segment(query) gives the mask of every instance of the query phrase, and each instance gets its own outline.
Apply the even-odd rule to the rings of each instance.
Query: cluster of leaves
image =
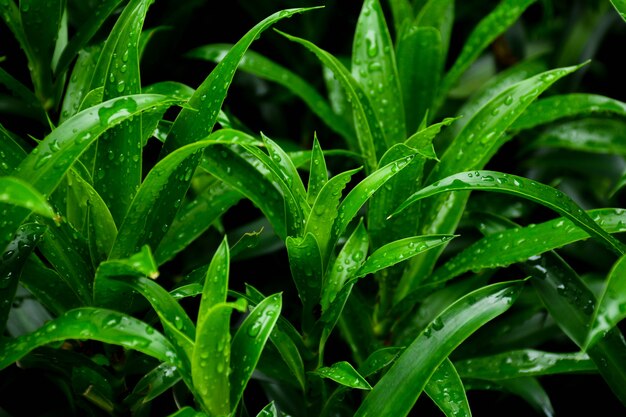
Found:
[[[555,11],[551,1],[503,0],[479,19],[459,48],[451,41],[456,20],[454,0],[363,0],[349,58],[333,55],[311,41],[276,30],[277,43],[308,55],[312,67],[324,74],[327,96],[299,74],[248,48],[268,29],[293,16],[299,19],[322,12],[315,7],[279,10],[260,21],[234,44],[208,44],[189,51],[188,58],[216,63],[197,89],[169,79],[144,86],[139,75],[142,58],[160,27],[143,29],[152,0],[119,1],[1,0],[0,14],[27,59],[28,72],[17,75],[0,68],[1,110],[33,123],[0,128],[0,346],[1,392],[11,392],[9,378],[50,378],[64,401],[48,405],[47,415],[148,415],[169,413],[173,416],[407,416],[424,391],[445,416],[471,416],[468,390],[492,390],[521,396],[539,415],[554,415],[552,403],[539,378],[547,374],[598,373],[619,401],[626,405],[626,341],[617,325],[626,315],[626,247],[613,234],[626,231],[626,210],[609,206],[626,182],[622,176],[626,103],[594,93],[555,93],[553,84],[586,71],[586,62],[566,66],[599,45],[602,34],[586,21],[579,26],[594,35],[592,45],[570,36],[556,69],[539,41],[524,38],[528,51],[509,59],[526,10]],[[309,148],[252,131],[224,101],[237,71],[250,74],[257,82],[272,83],[304,103],[328,139],[307,131]],[[273,284],[239,290],[229,280],[231,259],[255,259],[256,273]],[[577,157],[598,165],[599,189],[553,173],[555,166],[586,176],[590,168],[577,166]],[[230,234],[221,218],[246,206],[251,201],[260,218]],[[595,21],[614,22],[616,9],[624,19],[626,3],[615,0],[612,6],[591,6]],[[279,275],[262,260],[269,251],[286,258],[291,274]],[[8,415],[20,415],[20,403],[3,394],[0,403]],[[521,154],[530,163],[493,171]],[[181,261],[201,251],[206,262]],[[283,312],[283,297],[295,292],[288,308]],[[208,233],[218,234],[220,243],[207,244]],[[513,158],[503,151],[509,144],[517,144]]]

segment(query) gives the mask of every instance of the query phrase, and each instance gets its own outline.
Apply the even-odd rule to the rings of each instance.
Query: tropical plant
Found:
[[[618,202],[623,185],[625,102],[586,91],[586,79],[603,70],[601,59],[591,61],[613,26],[623,35],[624,1],[578,3],[571,11],[551,0],[502,0],[477,17],[469,5],[447,0],[364,0],[354,27],[339,32],[350,40],[349,57],[323,49],[325,25],[341,14],[339,4],[271,11],[269,2],[229,6],[258,20],[235,44],[197,45],[198,33],[176,67],[214,65],[200,83],[187,73],[173,81],[152,67],[161,47],[167,54],[182,29],[213,5],[196,0],[183,6],[164,0],[95,1],[5,0],[0,7],[13,44],[0,70],[3,118],[0,127],[0,330],[0,415],[225,416],[407,416],[413,411],[464,417],[481,408],[477,390],[515,395],[527,402],[523,412],[549,416],[567,409],[550,397],[560,391],[543,388],[549,377],[568,382],[577,374],[616,410],[626,405],[626,343],[618,325],[626,315],[624,244],[614,234],[626,231],[626,214]],[[35,383],[53,389],[55,399],[29,405],[15,395]],[[146,30],[153,9],[169,17]],[[272,95],[245,99],[249,86]],[[27,62],[22,68],[14,62],[23,52]],[[257,52],[248,49],[262,35]],[[284,120],[283,111],[303,123]],[[562,24],[568,12],[572,30]]]

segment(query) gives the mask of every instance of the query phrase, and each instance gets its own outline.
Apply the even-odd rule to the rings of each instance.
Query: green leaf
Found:
[[[313,234],[308,233],[303,237],[296,238],[288,237],[286,243],[289,259],[289,264],[294,282],[303,306],[303,330],[308,331],[313,322],[313,310],[320,300],[323,275],[323,269],[322,258],[317,240]]]
[[[534,147],[553,147],[587,152],[617,154],[623,155],[626,154],[626,139],[624,132],[626,125],[623,121],[589,118],[587,119],[562,123],[549,127],[539,134],[533,144]]]
[[[592,94],[575,94],[556,95],[539,100],[530,105],[527,109],[513,124],[510,129],[514,131],[529,129],[566,118],[570,118],[579,116],[602,115],[613,115],[626,117],[626,104],[620,101],[604,96]]]
[[[626,1],[624,0],[610,0],[612,4],[624,21],[626,21]]]
[[[124,404],[126,404],[135,412],[171,388],[181,380],[181,375],[177,372],[177,368],[167,363],[163,363],[158,366],[143,376],[135,386],[130,394],[124,400]]]
[[[169,363],[176,366],[180,366],[179,360],[166,338],[150,326],[130,316],[111,310],[85,307],[73,310],[47,323],[36,332],[13,339],[6,339],[0,344],[2,348],[0,355],[0,369],[3,369],[23,357],[35,348],[57,341],[63,341],[67,339],[89,339],[122,346],[133,349],[155,358],[160,361]]]
[[[122,0],[103,0],[96,3],[94,9],[90,11],[88,19],[82,23],[71,40],[64,49],[61,56],[58,61],[54,70],[55,74],[61,74],[67,69],[72,61],[76,56],[88,43],[101,27],[107,19],[118,7]]]
[[[10,175],[13,171],[27,155],[18,142],[9,131],[7,131],[0,123],[0,142],[2,145],[3,158],[0,164],[0,176]]]
[[[190,364],[190,359],[193,353],[195,334],[195,327],[185,311],[171,295],[167,291],[154,281],[140,276],[125,276],[123,277],[112,277],[119,283],[127,286],[135,290],[148,300],[157,314],[163,327],[165,334],[174,346],[183,365],[182,371],[182,375],[187,382],[191,382],[189,378],[191,369]]]
[[[193,200],[182,206],[156,250],[155,258],[160,265],[171,259],[178,253],[182,251],[192,242],[205,232],[216,221],[233,206],[242,199],[241,193],[221,182],[215,182],[196,196]]]
[[[226,301],[228,286],[230,263],[230,254],[227,239],[225,236],[220,245],[215,252],[206,272],[206,276],[204,280],[202,295],[202,301],[198,313],[198,318],[197,323],[199,328],[203,324],[206,317],[211,309],[215,306]]]
[[[333,364],[329,367],[318,368],[318,370],[311,372],[323,378],[327,378],[347,387],[365,390],[371,390],[372,388],[365,378],[356,371],[351,364],[345,361],[341,361]]]
[[[315,114],[331,129],[349,141],[354,135],[352,127],[342,118],[335,113],[324,98],[306,81],[294,73],[258,53],[248,50],[240,61],[238,69],[254,75],[260,78],[275,82],[284,87],[304,101]],[[204,45],[187,53],[188,57],[212,61],[217,63],[222,61],[232,46],[228,44]]]
[[[465,380],[466,389],[475,390],[493,390],[509,392],[522,398],[539,413],[547,417],[554,417],[554,410],[548,395],[536,378],[530,377],[525,377],[508,380],[502,380],[495,383],[490,381],[478,380]]]
[[[567,373],[590,372],[596,371],[596,366],[586,354],[581,352],[571,353],[552,353],[529,349],[506,352],[494,355],[477,358],[473,358],[455,362],[455,366],[461,378],[474,378],[492,380],[508,379],[529,376],[536,376]]]
[[[249,31],[233,46],[216,67],[202,83],[188,102],[188,107],[181,110],[174,123],[160,154],[164,156],[185,145],[192,143],[209,135],[217,121],[218,113],[226,96],[227,91],[232,81],[235,71],[251,43],[267,29],[278,21],[309,10],[314,8],[300,8],[284,10],[275,13],[260,22]]]
[[[135,252],[143,245],[157,247],[168,230],[180,207],[181,201],[189,186],[195,167],[194,161],[208,146],[224,143],[232,143],[240,141],[256,141],[240,132],[227,129],[223,129],[215,132],[203,140],[185,146],[168,155],[152,168],[139,189],[121,226],[109,257],[113,259],[127,256]]]
[[[142,172],[142,142],[141,117],[129,119],[103,133],[98,142],[94,168],[94,187],[102,196],[118,225],[121,223],[141,182]],[[138,42],[145,17],[152,0],[131,0],[125,8],[111,31],[101,52],[93,76],[90,90],[103,86],[103,101],[123,95],[136,94],[141,92],[139,69]]]
[[[202,321],[198,321],[195,344],[192,359],[192,379],[194,387],[199,393],[198,400],[211,415],[226,415],[230,413],[230,387],[228,373],[230,362],[230,318],[233,308],[244,311],[246,305],[221,302],[212,307],[202,315]]]
[[[570,219],[560,217],[553,220],[538,224],[525,227],[496,231],[471,245],[434,272],[428,282],[444,282],[461,274],[468,271],[507,266],[515,263],[524,261],[535,256],[580,240],[588,238],[589,234],[584,230],[576,226]],[[604,228],[607,233],[626,232],[624,212],[620,209],[598,209],[586,212],[592,219]],[[491,255],[497,253],[497,258]]]
[[[410,20],[413,14],[413,10],[410,0],[390,0],[389,3],[394,24],[395,34],[401,34],[404,27]]]
[[[329,247],[333,247],[338,239],[345,231],[348,225],[357,214],[360,209],[371,196],[390,179],[403,170],[413,159],[415,155],[411,155],[399,159],[386,165],[370,174],[353,188],[343,200],[339,206],[338,211],[338,216],[333,224],[331,242]]]
[[[6,324],[16,292],[23,268],[28,258],[37,246],[39,240],[46,229],[45,226],[33,223],[29,223],[21,226],[18,230],[15,237],[3,251],[0,256],[2,260],[0,264],[0,333],[4,333]]]
[[[44,196],[40,193],[28,183],[18,178],[10,177],[0,177],[0,203],[8,204],[26,209],[30,212],[33,212],[49,218],[55,218],[56,214]]]
[[[22,114],[43,123],[47,123],[47,115],[39,100],[32,91],[8,73],[4,69],[0,68],[0,84],[5,86],[9,91],[13,97],[15,97],[23,108],[24,109],[18,110],[13,108],[9,109],[19,114]]]
[[[69,310],[80,306],[84,304],[66,281],[62,279],[56,271],[47,267],[36,256],[31,256],[26,263],[23,268],[20,284],[26,288],[49,311],[56,315],[60,315]]]
[[[365,168],[367,172],[373,171],[377,164],[377,158],[383,155],[386,148],[386,143],[384,135],[374,109],[364,90],[340,61],[331,54],[319,48],[309,41],[280,32],[278,32],[288,39],[302,45],[315,54],[322,64],[332,71],[339,83],[340,83],[351,103],[354,114],[354,121],[359,148],[354,150],[359,151],[365,162]]]
[[[63,124],[68,119],[76,114],[81,109],[81,105],[88,92],[90,91],[91,80],[99,58],[102,48],[99,44],[84,49],[79,52],[65,91],[65,96],[61,105],[61,113],[59,117],[59,124]]]
[[[418,254],[437,246],[445,244],[455,237],[452,235],[427,235],[425,236],[416,236],[395,241],[387,244],[381,247],[371,254],[355,275],[361,277],[375,272],[391,266],[408,259]]]
[[[406,349],[391,368],[380,380],[358,409],[355,416],[389,416],[402,417],[408,414],[432,375],[449,354],[472,333],[490,320],[505,312],[516,299],[521,289],[521,282],[511,282],[491,285],[470,293],[453,304],[435,319]]]
[[[447,417],[471,417],[472,414],[469,405],[466,392],[462,381],[455,367],[449,359],[445,359],[431,377],[424,389],[426,393]]]
[[[311,206],[313,206],[322,189],[328,181],[328,173],[325,158],[316,135],[315,134],[310,160],[309,178],[307,188],[307,203]]]
[[[308,218],[306,222],[304,234],[312,233],[317,240],[324,264],[327,262],[333,248],[332,235],[333,224],[338,215],[338,206],[344,189],[352,177],[360,169],[355,169],[338,174],[331,178],[321,189],[314,202]]]
[[[281,311],[282,305],[282,298],[280,293],[269,297],[262,301],[251,311],[237,331],[232,341],[231,352],[232,373],[230,375],[230,382],[231,386],[230,399],[231,406],[234,410],[241,399],[245,388],[255,368],[268,339],[273,330]]]
[[[169,415],[168,417],[210,417],[206,414],[201,412],[198,412],[194,409],[192,407],[186,406],[175,412]]]
[[[406,138],[406,132],[404,110],[394,50],[391,38],[379,0],[365,0],[363,4],[357,23],[353,41],[351,73],[354,78],[362,87],[373,108],[384,135],[386,148],[402,141]],[[376,89],[368,87],[376,85]]]
[[[401,352],[402,352],[403,348],[395,347],[387,347],[376,350],[368,357],[358,369],[359,373],[365,377],[368,377],[375,374],[394,362]]]
[[[465,172],[450,176],[422,189],[409,198],[398,208],[394,214],[400,212],[409,205],[423,198],[447,191],[458,191],[475,190],[492,191],[516,195],[543,205],[566,217],[576,225],[604,244],[618,254],[624,253],[623,244],[605,231],[567,195],[553,188],[522,177],[491,171],[476,171],[474,172]]]
[[[442,82],[438,95],[439,105],[434,107],[437,109],[451,88],[455,85],[460,77],[479,56],[487,46],[491,44],[494,40],[514,23],[521,15],[536,0],[503,0],[491,13],[481,20],[468,37],[459,55],[450,69],[447,73]]]
[[[16,177],[28,182],[38,191],[45,195],[50,195],[76,160],[99,135],[109,128],[132,116],[140,113],[155,106],[169,106],[175,102],[171,98],[155,95],[136,95],[114,99],[91,108],[77,114],[55,129],[25,158],[15,172]],[[29,211],[22,209],[11,209],[5,216],[7,224],[0,228],[0,239],[6,239],[6,235],[16,228],[28,215]]]
[[[435,98],[443,67],[443,61],[442,42],[440,32],[432,27],[425,27],[411,26],[398,41],[397,52],[398,74],[402,89],[402,97],[404,101],[404,107],[408,134],[416,132],[420,121],[424,119]]]
[[[113,306],[117,309],[126,309],[131,310],[136,307],[133,302],[133,298],[129,299],[131,291],[122,284],[110,278],[115,277],[136,276],[156,279],[159,275],[155,261],[148,246],[143,246],[140,251],[126,258],[110,260],[100,264],[97,269],[93,284],[93,299],[95,304],[99,306]]]
[[[348,239],[337,256],[332,266],[328,268],[322,288],[321,306],[324,315],[346,282],[355,276],[355,274],[365,261],[369,245],[369,239],[365,228],[361,219],[354,231]],[[329,320],[330,326],[326,326],[329,334],[340,315],[340,309],[333,319]]]
[[[626,256],[622,256],[613,266],[609,274],[602,294],[594,312],[593,318],[590,325],[589,333],[585,342],[585,348],[592,346],[610,330],[618,324],[622,319],[626,317]]]
[[[275,405],[273,401],[272,402],[263,408],[257,415],[257,417],[279,417],[283,416],[283,414],[279,412]]]

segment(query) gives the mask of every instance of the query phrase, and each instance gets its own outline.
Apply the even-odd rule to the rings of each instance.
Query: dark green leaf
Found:
[[[447,417],[471,417],[471,412],[467,398],[466,392],[460,377],[455,367],[449,359],[444,360],[431,377],[424,389],[426,393]]]
[[[3,251],[1,255],[0,272],[0,333],[4,333],[5,327],[22,272],[25,263],[32,252],[36,247],[39,240],[46,229],[45,226],[33,223],[29,223],[21,226],[18,230],[15,237]]]
[[[309,179],[307,189],[307,203],[311,206],[313,206],[315,201],[322,189],[328,181],[328,173],[325,158],[316,135],[315,134],[310,160]]]
[[[351,364],[345,361],[335,363],[329,367],[322,367],[313,372],[315,374],[323,378],[327,378],[347,387],[366,390],[371,390],[372,388],[365,378],[356,371]]]
[[[360,406],[355,416],[387,416],[402,417],[408,414],[430,378],[439,366],[452,351],[457,346],[472,333],[490,320],[505,312],[516,299],[521,289],[521,282],[511,282],[492,285],[470,293],[453,304],[434,320],[406,349],[400,356],[392,367],[375,386]]]
[[[115,311],[103,309],[86,307],[73,310],[47,323],[41,328],[35,332],[15,339],[4,340],[1,345],[0,362],[0,369],[3,369],[24,356],[35,348],[57,341],[63,341],[67,339],[90,339],[112,344],[116,344],[144,353],[161,361],[180,367],[180,363],[169,342],[152,327],[132,317]]]
[[[282,298],[280,293],[269,297],[262,301],[251,311],[237,331],[232,341],[231,352],[232,373],[230,375],[231,390],[230,395],[230,404],[233,409],[237,406],[243,394],[244,390],[255,368],[268,339],[273,330],[282,308]]]
[[[130,394],[124,399],[124,403],[128,405],[133,411],[136,411],[168,390],[181,380],[180,374],[177,372],[177,368],[167,363],[162,363],[142,377],[137,383]]]
[[[455,362],[455,367],[462,378],[474,378],[492,380],[510,379],[528,376],[536,376],[577,372],[596,372],[596,366],[587,355],[581,352],[573,353],[553,353],[528,349],[506,352],[499,354]]]
[[[253,74],[258,77],[278,83],[303,100],[316,115],[334,131],[348,140],[354,135],[352,127],[342,118],[336,115],[326,101],[312,86],[299,76],[262,55],[252,51],[247,51],[239,64],[238,69]],[[186,55],[195,58],[219,62],[223,59],[232,46],[225,44],[217,44],[198,47]]]
[[[538,135],[532,146],[539,147],[552,147],[576,150],[578,151],[613,154],[626,154],[626,136],[624,132],[626,125],[623,121],[588,118],[583,120],[560,123],[554,126],[548,128]]]
[[[354,35],[351,70],[353,78],[361,85],[373,108],[384,135],[386,148],[402,141],[406,138],[406,132],[404,110],[393,45],[379,0],[365,0],[363,4]],[[376,88],[367,88],[374,85]]]
[[[491,171],[476,171],[474,172],[465,172],[447,177],[417,192],[403,203],[396,211],[396,214],[411,204],[420,199],[443,192],[450,191],[477,190],[500,192],[519,196],[541,204],[557,212],[570,220],[577,226],[581,228],[604,244],[610,249],[619,254],[624,253],[623,244],[605,231],[567,195],[553,188],[522,177]]]
[[[8,204],[26,209],[30,211],[52,219],[56,216],[54,210],[46,200],[47,199],[28,183],[18,178],[10,177],[0,177],[0,203]]]

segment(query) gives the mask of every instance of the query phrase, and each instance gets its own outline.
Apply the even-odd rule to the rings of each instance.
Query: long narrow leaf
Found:
[[[425,392],[441,410],[447,417],[471,417],[471,413],[465,389],[457,371],[450,360],[446,359],[441,364],[432,376],[425,387]]]
[[[471,334],[487,322],[506,311],[516,299],[521,289],[521,282],[511,282],[492,285],[470,293],[452,305],[436,318],[406,349],[400,356],[392,367],[375,386],[356,412],[355,416],[387,416],[402,417],[408,414],[430,378],[439,366],[453,350],[457,346]]]
[[[41,328],[33,333],[9,340],[5,339],[1,344],[2,348],[0,355],[0,369],[4,369],[36,348],[57,341],[62,341],[68,339],[90,339],[112,344],[120,345],[146,354],[164,362],[179,366],[179,360],[167,339],[150,326],[132,317],[115,311],[95,308],[80,308],[68,312],[61,316],[47,323]]]
[[[479,190],[500,192],[519,196],[541,204],[557,212],[570,220],[577,226],[581,228],[618,254],[624,253],[623,244],[605,231],[570,198],[565,194],[551,187],[520,177],[492,171],[474,171],[461,173],[447,177],[417,192],[403,203],[396,211],[396,214],[411,204],[420,199],[443,192],[450,191]]]

